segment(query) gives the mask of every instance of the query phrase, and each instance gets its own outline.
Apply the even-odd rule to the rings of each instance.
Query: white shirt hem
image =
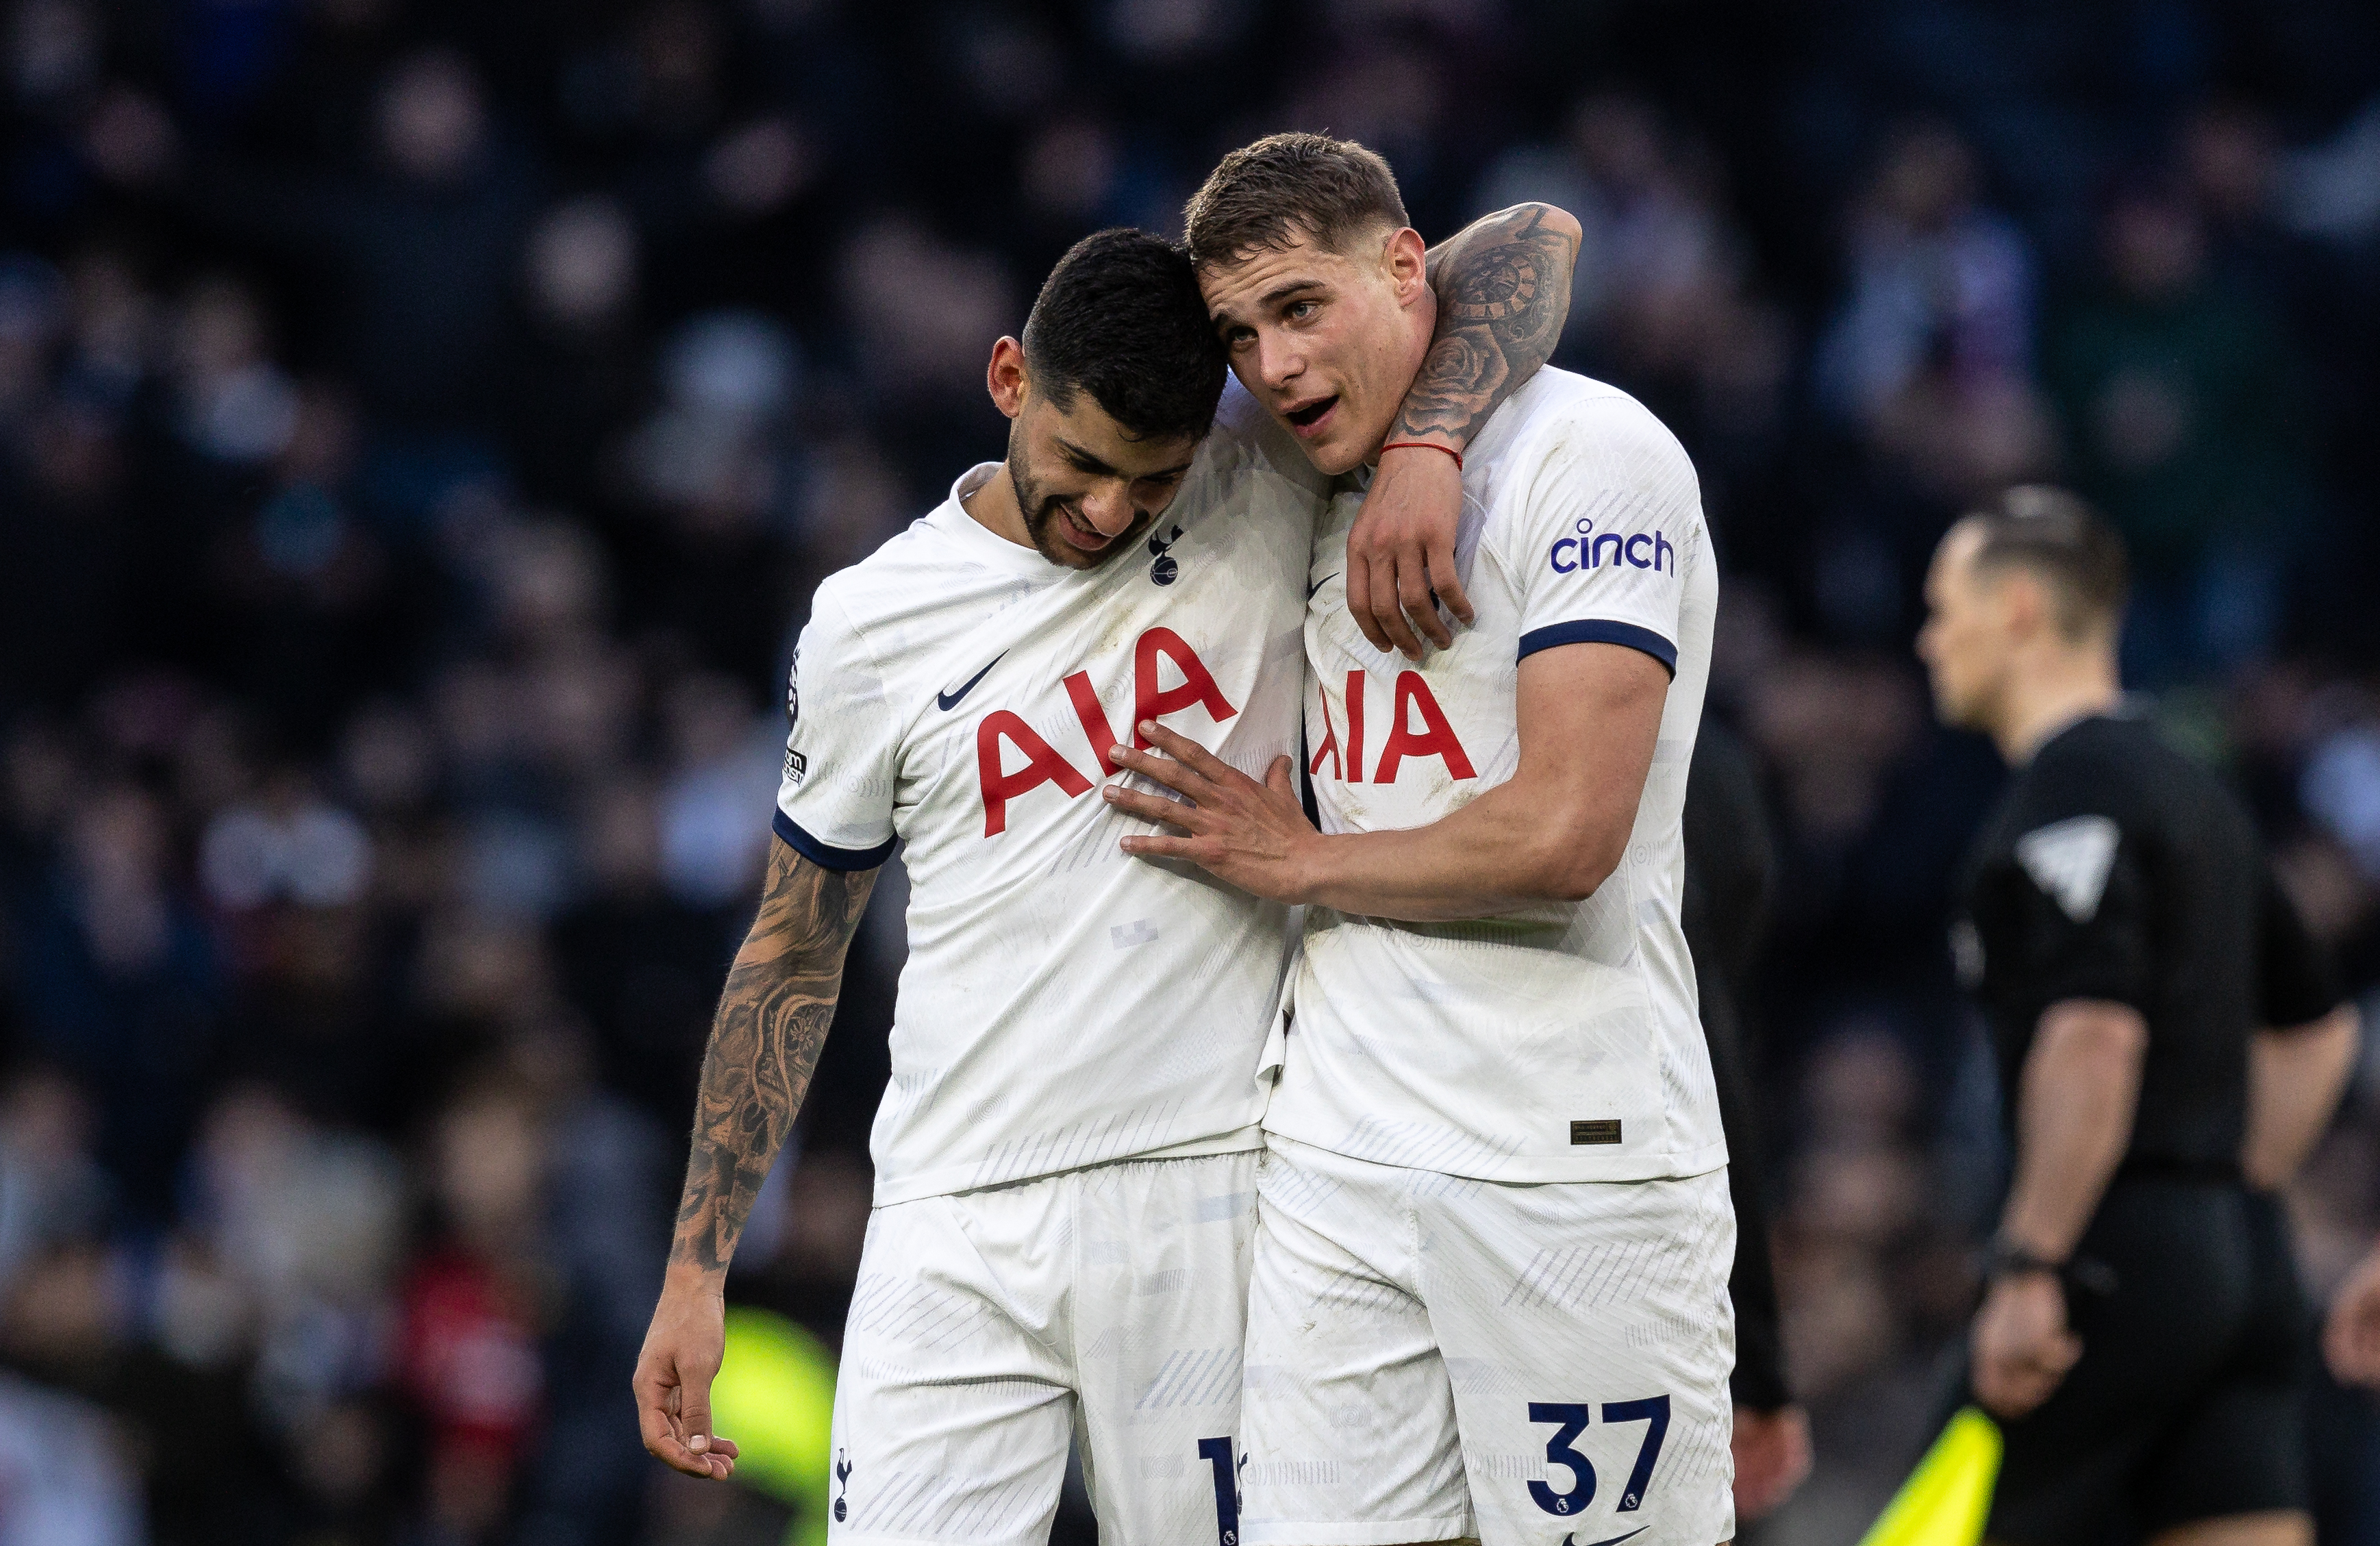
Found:
[[[880,1207],[938,1196],[952,1195],[1121,1163],[1195,1157],[1261,1150],[1266,1142],[1258,1123],[1251,1121],[1236,1128],[1074,1163],[1039,1167],[1023,1165],[1014,1174],[984,1173],[979,1163],[946,1167],[889,1181],[880,1175],[873,1193],[871,1207]]]
[[[1342,1147],[1336,1138],[1327,1138],[1268,1116],[1262,1125],[1266,1139],[1323,1150],[1360,1163],[1506,1184],[1626,1183],[1690,1178],[1719,1170],[1730,1163],[1723,1139],[1683,1151],[1626,1153],[1592,1159],[1582,1156],[1518,1154],[1489,1163],[1452,1169],[1401,1165]]]

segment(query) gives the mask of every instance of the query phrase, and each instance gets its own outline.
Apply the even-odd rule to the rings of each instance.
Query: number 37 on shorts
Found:
[[[1596,1500],[1600,1479],[1592,1460],[1573,1445],[1598,1418],[1594,1403],[1527,1402],[1529,1422],[1553,1428],[1543,1447],[1549,1479],[1527,1480],[1527,1492],[1537,1507],[1548,1515],[1568,1517],[1583,1514]],[[1599,1420],[1606,1426],[1643,1424],[1642,1434],[1614,1513],[1634,1513],[1641,1509],[1657,1469],[1670,1423],[1670,1399],[1667,1394],[1599,1405]],[[1239,1546],[1240,1508],[1232,1441],[1225,1436],[1199,1441],[1198,1457],[1212,1467],[1219,1546]],[[1568,1484],[1558,1490],[1552,1481],[1565,1477]]]
[[[1551,1515],[1569,1516],[1584,1512],[1596,1498],[1599,1479],[1590,1458],[1572,1446],[1593,1421],[1596,1409],[1590,1403],[1528,1402],[1528,1416],[1532,1424],[1552,1424],[1555,1430],[1543,1451],[1549,1468],[1549,1480],[1530,1480],[1526,1487],[1536,1506]],[[1656,1469],[1670,1420],[1670,1403],[1667,1394],[1645,1398],[1601,1404],[1600,1419],[1606,1425],[1643,1423],[1645,1428],[1615,1512],[1630,1513],[1640,1509]],[[1560,1491],[1549,1481],[1555,1467],[1568,1473],[1571,1484]]]

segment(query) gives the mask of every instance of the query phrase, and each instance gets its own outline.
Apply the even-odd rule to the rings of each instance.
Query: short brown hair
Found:
[[[1977,527],[1981,539],[1973,559],[1977,570],[2022,567],[2042,579],[2053,596],[2060,633],[2072,641],[2104,627],[2112,629],[2123,613],[2129,588],[2127,557],[2121,537],[2091,505],[2067,491],[2045,484],[2013,486],[1988,499],[1963,518]]]
[[[1342,253],[1356,236],[1380,226],[1395,230],[1410,224],[1393,176],[1382,157],[1358,143],[1310,133],[1291,132],[1272,135],[1226,155],[1190,201],[1185,211],[1186,243],[1194,263],[1202,268],[1237,262],[1262,250],[1285,250],[1302,234],[1325,250]]]

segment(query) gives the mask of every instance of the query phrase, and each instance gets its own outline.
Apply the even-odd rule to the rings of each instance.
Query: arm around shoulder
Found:
[[[1522,204],[1482,218],[1427,254],[1427,271],[1438,309],[1431,346],[1390,429],[1359,520],[1349,535],[1346,592],[1351,614],[1372,645],[1421,659],[1423,637],[1442,649],[1452,641],[1438,606],[1466,625],[1475,617],[1453,559],[1461,505],[1460,457],[1489,417],[1552,357],[1567,316],[1581,229],[1574,218],[1548,204]]]
[[[1439,310],[1430,350],[1387,438],[1391,441],[1423,441],[1463,449],[1496,408],[1551,358],[1566,322],[1581,229],[1576,220],[1555,206],[1528,202],[1483,217],[1427,254],[1427,271]]]

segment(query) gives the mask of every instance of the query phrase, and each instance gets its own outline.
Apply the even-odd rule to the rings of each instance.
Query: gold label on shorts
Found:
[[[1597,1120],[1575,1120],[1570,1123],[1570,1141],[1572,1145],[1615,1145],[1622,1142],[1622,1126],[1621,1119],[1601,1119]]]

